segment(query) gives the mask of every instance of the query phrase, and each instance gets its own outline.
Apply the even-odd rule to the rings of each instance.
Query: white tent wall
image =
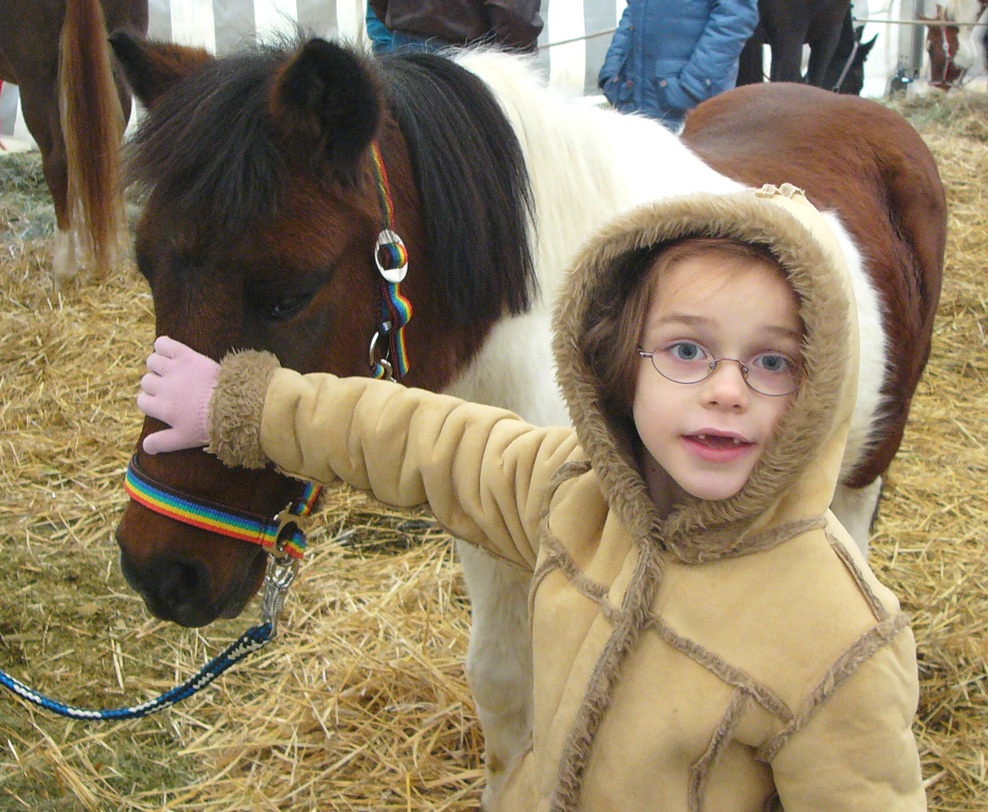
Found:
[[[150,37],[203,47],[220,55],[256,38],[266,40],[277,34],[293,32],[297,23],[306,31],[322,36],[366,42],[364,19],[366,0],[150,0]],[[577,94],[596,95],[596,76],[627,0],[542,0],[542,14],[546,24],[539,40],[539,60],[553,85]],[[854,17],[865,21],[864,42],[877,34],[878,38],[866,64],[865,96],[878,97],[887,94],[892,77],[906,75],[911,91],[923,89],[929,74],[924,46],[925,28],[908,22],[917,20],[917,12],[928,8],[937,0],[853,0]],[[17,103],[17,88],[5,83],[0,94],[0,137],[6,145],[30,140]],[[971,76],[984,76],[983,68]]]

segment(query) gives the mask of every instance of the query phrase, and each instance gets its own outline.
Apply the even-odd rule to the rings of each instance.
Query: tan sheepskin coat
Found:
[[[290,475],[327,483],[339,478],[396,506],[427,504],[449,532],[533,573],[530,606],[534,661],[534,732],[530,751],[513,768],[498,807],[509,812],[576,810],[635,812],[764,812],[914,812],[926,808],[912,723],[919,698],[914,639],[895,597],[876,578],[830,510],[855,393],[857,341],[852,294],[842,258],[825,221],[792,186],[758,191],[674,199],[642,208],[611,225],[585,250],[571,273],[557,310],[555,346],[559,379],[576,428],[537,428],[502,410],[369,379],[340,379],[281,370],[271,356],[249,352],[227,357],[211,407],[212,450],[228,464],[274,465]],[[720,502],[689,501],[663,520],[652,505],[635,462],[600,406],[595,380],[575,347],[589,292],[605,282],[627,252],[687,235],[731,237],[767,244],[784,265],[801,300],[807,379],[772,442],[739,494]]]

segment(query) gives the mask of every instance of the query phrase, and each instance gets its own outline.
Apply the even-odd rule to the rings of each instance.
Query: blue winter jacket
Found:
[[[680,123],[688,110],[700,102],[734,86],[737,75],[739,54],[758,23],[757,0],[629,0],[599,73],[598,84],[610,102],[621,111],[639,111],[674,127]]]

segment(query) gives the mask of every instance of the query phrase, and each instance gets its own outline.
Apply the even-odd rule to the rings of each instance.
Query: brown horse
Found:
[[[91,263],[100,275],[112,265],[124,223],[122,189],[119,179],[119,146],[131,103],[125,84],[113,76],[106,29],[126,28],[144,34],[148,24],[148,0],[0,0],[0,80],[19,84],[21,103],[26,123],[41,152],[45,177],[54,203],[57,225],[54,271],[56,283],[74,275],[82,264]]]
[[[928,151],[909,125],[876,104],[838,95],[826,106],[810,88],[763,84],[700,105],[682,142],[654,121],[566,101],[544,87],[525,60],[499,53],[397,54],[375,62],[362,54],[315,38],[292,47],[261,48],[214,60],[203,53],[116,35],[112,44],[135,93],[148,110],[131,149],[130,172],[147,201],[136,235],[137,262],[153,293],[157,329],[217,359],[235,348],[268,349],[293,369],[362,375],[377,367],[390,329],[376,239],[385,224],[403,237],[409,269],[400,285],[414,312],[404,331],[409,366],[404,382],[510,408],[536,424],[567,421],[551,371],[549,318],[554,292],[579,243],[619,213],[646,201],[691,191],[733,191],[753,173],[749,143],[761,144],[759,182],[783,179],[798,182],[821,204],[836,207],[830,218],[848,253],[862,328],[860,396],[835,509],[864,546],[884,469],[895,449],[929,342],[943,259],[945,212],[942,189]],[[191,626],[238,614],[259,587],[268,559],[263,547],[214,532],[160,505],[131,501],[117,530],[123,572],[156,615]],[[491,795],[530,728],[531,667],[526,604],[529,578],[460,545],[474,615],[467,670],[486,738]],[[161,425],[148,420],[138,441],[135,462],[175,505],[194,500],[270,518],[296,496],[298,485],[273,471],[228,470],[202,450],[146,456],[139,442]],[[888,352],[911,359],[908,374],[888,364]],[[694,125],[711,117],[709,137]],[[775,114],[751,117],[747,105]]]

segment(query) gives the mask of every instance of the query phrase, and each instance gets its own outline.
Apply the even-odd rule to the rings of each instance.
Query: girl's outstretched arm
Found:
[[[227,464],[259,468],[270,463],[291,476],[327,483],[339,478],[389,504],[404,507],[428,503],[437,520],[453,534],[523,566],[534,567],[543,496],[554,473],[568,459],[581,457],[572,428],[536,428],[505,410],[368,378],[339,378],[326,374],[303,375],[281,368],[269,353],[246,352],[227,355],[212,382],[209,362],[185,356],[186,347],[167,363],[152,363],[157,380],[142,382],[146,394],[141,405],[146,414],[172,425],[168,448],[193,447],[209,441],[208,449]],[[208,391],[208,437],[198,434],[197,401]]]

